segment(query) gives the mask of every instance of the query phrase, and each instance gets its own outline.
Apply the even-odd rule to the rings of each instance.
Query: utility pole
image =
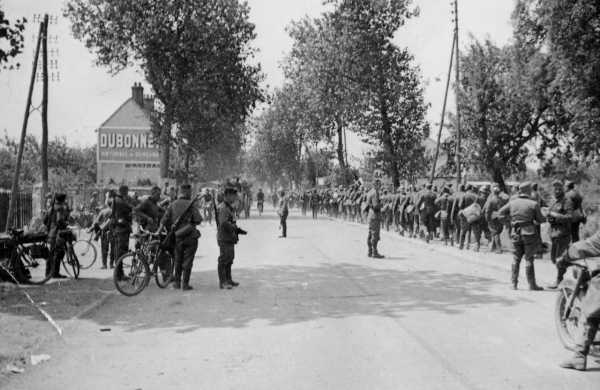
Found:
[[[17,157],[16,166],[12,183],[11,194],[5,227],[5,231],[8,231],[12,226],[13,218],[16,206],[19,189],[19,178],[21,169],[24,146],[26,138],[27,126],[31,108],[32,95],[35,82],[39,56],[40,46],[44,29],[44,23],[41,22],[35,52],[31,77],[24,117],[19,147]]]
[[[48,109],[48,30],[49,18],[47,13],[44,17],[42,39],[42,68],[43,84],[42,107],[41,115],[42,121],[41,154],[42,181],[41,198],[41,208],[45,208],[45,201],[48,190]]]
[[[455,38],[456,62],[455,66],[456,72],[456,85],[455,89],[456,93],[456,152],[457,186],[457,190],[461,183],[462,176],[461,173],[461,135],[460,112],[459,94],[460,80],[460,66],[459,57],[460,53],[459,44],[459,23],[458,4],[458,0],[453,0],[454,4],[454,17],[455,27],[454,32]]]

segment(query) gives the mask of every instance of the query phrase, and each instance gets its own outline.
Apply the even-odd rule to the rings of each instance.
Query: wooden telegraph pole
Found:
[[[42,60],[43,82],[42,109],[41,117],[42,119],[41,155],[42,180],[41,199],[40,198],[42,211],[45,207],[45,199],[48,192],[48,112],[48,28],[49,18],[47,14],[44,17],[43,25],[44,25],[42,37]]]
[[[460,111],[459,95],[460,77],[460,66],[459,57],[460,53],[459,44],[459,23],[458,4],[458,0],[454,0],[454,16],[455,28],[454,32],[455,36],[455,45],[456,63],[455,67],[456,73],[456,144],[456,152],[457,186],[457,190],[460,185],[462,179],[461,168],[461,134]]]
[[[26,136],[28,121],[30,113],[32,96],[38,63],[40,47],[44,30],[44,22],[41,22],[35,52],[32,71],[29,88],[22,129],[15,170],[12,185],[11,194],[5,229],[7,232],[12,226],[12,225],[19,189],[19,179]]]

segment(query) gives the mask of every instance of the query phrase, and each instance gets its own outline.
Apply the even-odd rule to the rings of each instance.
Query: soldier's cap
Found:
[[[559,180],[555,180],[552,182],[552,186],[555,187],[560,187],[562,188],[564,186],[562,182]]]
[[[118,190],[119,193],[122,194],[127,194],[129,191],[129,187],[126,185],[121,185]]]
[[[185,184],[181,184],[180,187],[181,190],[191,190],[191,185],[188,183],[183,183]]]
[[[519,185],[519,192],[522,193],[527,194],[531,192],[531,182],[524,182],[520,184]]]

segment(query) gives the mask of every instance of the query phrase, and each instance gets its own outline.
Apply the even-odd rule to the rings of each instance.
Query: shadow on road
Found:
[[[102,327],[118,326],[130,331],[159,328],[177,328],[177,332],[187,332],[202,328],[215,328],[222,327],[239,328],[248,326],[255,320],[265,321],[272,326],[283,325],[324,318],[343,318],[353,316],[377,316],[398,318],[409,315],[414,312],[433,311],[451,315],[458,314],[467,309],[482,306],[512,306],[518,301],[502,297],[489,292],[498,282],[492,279],[476,277],[455,273],[422,272],[381,269],[351,264],[323,265],[314,267],[304,266],[271,266],[249,269],[235,269],[234,276],[242,286],[230,291],[218,289],[216,285],[216,272],[197,272],[192,275],[193,292],[161,290],[152,285],[138,297],[130,298],[114,295],[102,309],[89,314],[88,319],[96,322]]]

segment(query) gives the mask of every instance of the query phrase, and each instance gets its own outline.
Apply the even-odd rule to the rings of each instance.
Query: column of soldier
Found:
[[[101,247],[102,269],[113,269],[118,259],[129,251],[131,235],[136,225],[140,228],[150,232],[173,231],[175,238],[172,250],[175,264],[173,283],[173,289],[192,290],[190,283],[191,272],[200,234],[197,226],[201,224],[204,216],[210,223],[214,211],[217,228],[217,240],[220,250],[217,271],[220,289],[232,289],[240,284],[231,278],[234,258],[234,248],[240,236],[248,233],[237,226],[235,205],[238,199],[238,190],[235,185],[226,184],[219,192],[206,190],[193,199],[191,184],[182,184],[177,192],[174,186],[164,193],[159,186],[152,188],[150,195],[140,199],[124,185],[119,187],[118,191],[109,191],[102,207],[98,207],[98,192],[93,195],[89,208],[98,211],[92,226]],[[71,215],[66,194],[55,194],[45,213],[52,258],[48,263],[47,272],[56,278],[65,278],[59,272],[61,259],[64,255],[58,232],[67,228]],[[114,273],[117,279],[127,278],[118,266]]]
[[[511,269],[511,288],[517,289],[521,259],[526,258],[525,273],[530,290],[541,290],[535,279],[534,259],[542,256],[546,245],[542,243],[541,224],[548,223],[548,235],[551,242],[550,259],[554,264],[571,243],[579,240],[579,231],[586,218],[582,206],[583,200],[574,183],[555,181],[552,185],[552,198],[548,205],[541,195],[537,184],[526,182],[503,191],[499,185],[483,185],[479,187],[469,184],[461,185],[456,191],[450,183],[439,188],[431,185],[400,187],[395,191],[389,189],[369,188],[358,183],[334,188],[308,190],[295,196],[304,216],[310,209],[313,218],[323,215],[360,223],[369,223],[371,237],[368,241],[368,257],[381,258],[376,246],[379,239],[379,229],[392,230],[403,236],[422,239],[426,243],[438,238],[445,245],[456,246],[461,250],[472,248],[476,253],[481,250],[482,237],[486,239],[489,251],[499,253],[503,251],[502,234],[505,230],[512,244],[513,262]],[[564,271],[557,268],[557,280],[548,288],[555,288],[562,279]],[[376,180],[372,187],[378,187],[380,181]],[[376,195],[378,201],[371,199]]]

